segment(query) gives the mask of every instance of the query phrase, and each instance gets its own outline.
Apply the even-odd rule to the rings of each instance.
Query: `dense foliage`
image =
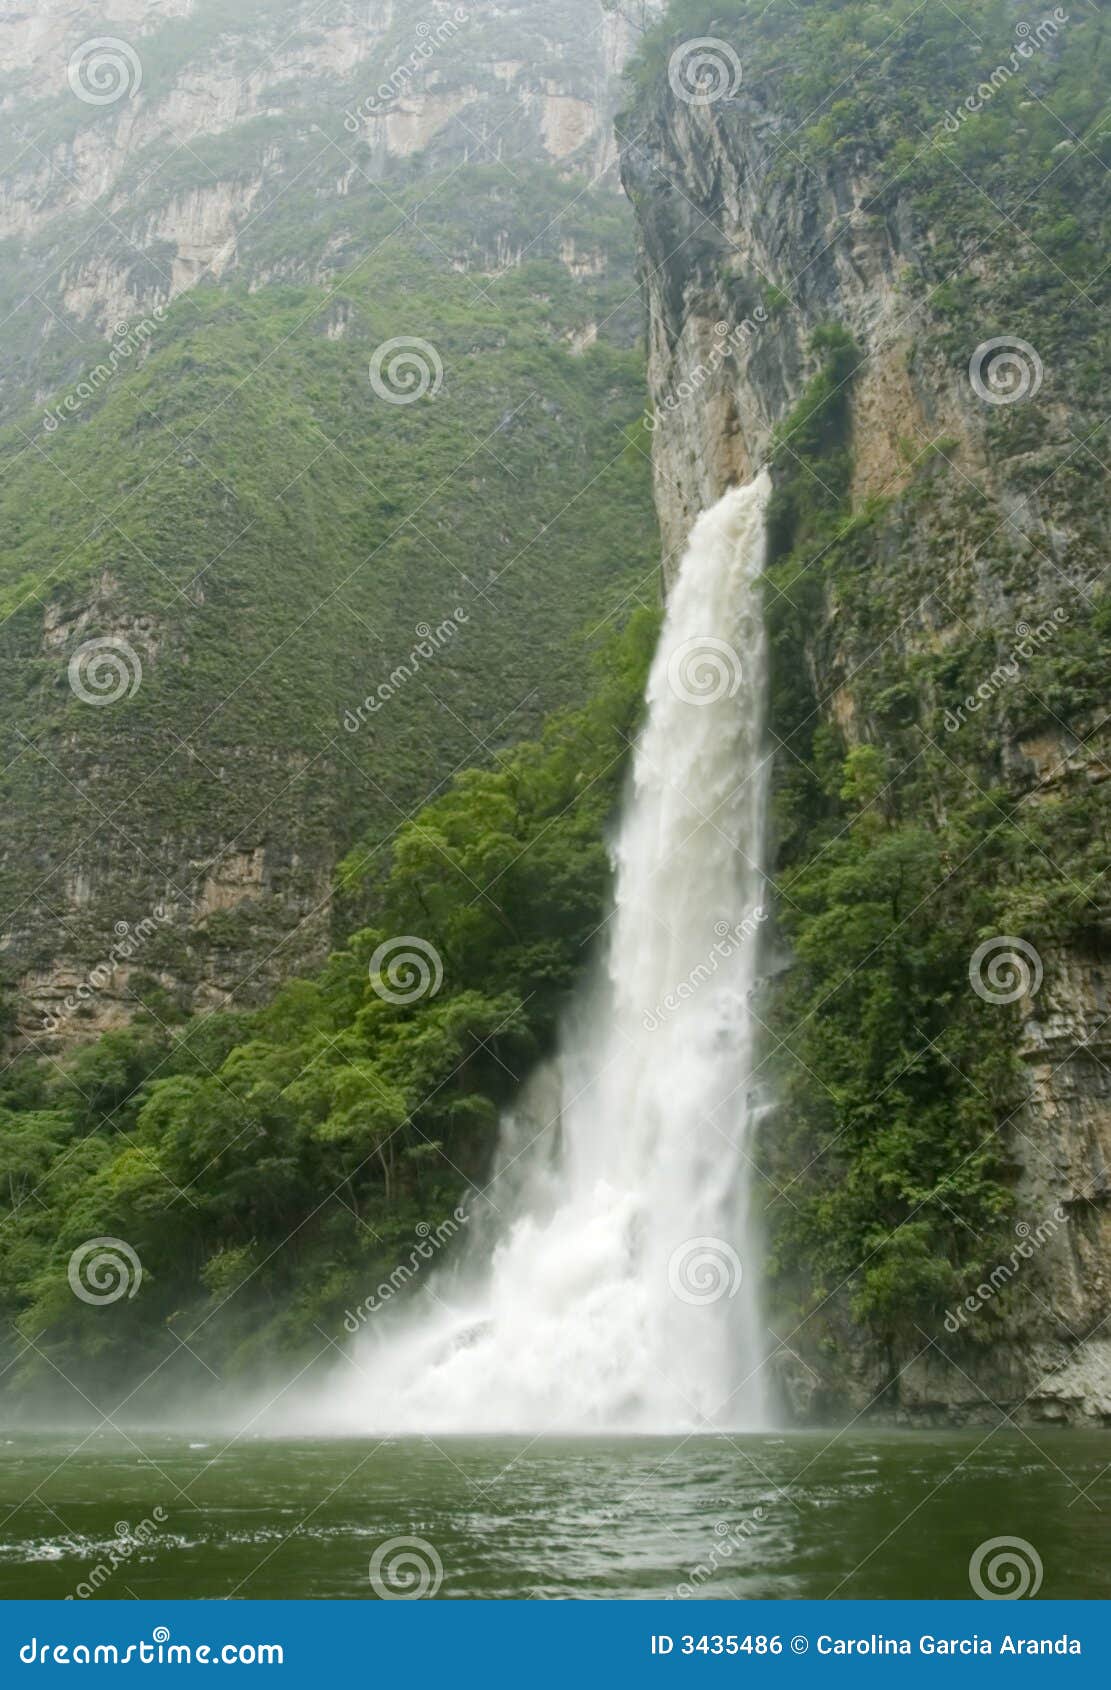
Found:
[[[846,414],[857,354],[848,336],[836,329],[819,338],[826,365],[781,433],[781,472],[772,513],[769,612],[775,679],[771,719],[784,738],[777,774],[778,916],[794,962],[776,989],[770,1024],[782,1039],[773,1063],[780,1106],[769,1148],[772,1273],[782,1297],[797,1296],[812,1308],[849,1282],[854,1314],[894,1336],[936,1313],[989,1256],[1008,1205],[997,1130],[1001,1116],[1019,1099],[1011,1020],[992,1015],[968,990],[967,967],[980,924],[997,931],[1002,849],[990,849],[972,874],[953,874],[991,826],[992,797],[947,813],[942,826],[922,808],[937,766],[909,780],[894,735],[852,746],[820,719],[804,654],[842,581],[874,568],[873,510],[853,519],[844,514],[849,462]],[[865,709],[876,695],[867,677],[858,677]],[[886,703],[886,726],[898,719],[900,696]]]
[[[279,977],[327,954],[327,895],[337,857],[368,834],[384,842],[451,771],[534,732],[547,714],[584,698],[589,631],[655,570],[656,540],[646,457],[627,448],[624,427],[641,406],[643,361],[623,326],[631,284],[631,234],[606,197],[590,196],[574,216],[576,238],[606,258],[606,274],[575,279],[563,264],[536,258],[491,281],[456,273],[414,233],[393,233],[399,211],[420,206],[428,186],[398,190],[347,237],[347,270],[334,286],[204,286],[177,301],[139,349],[49,431],[39,410],[1,433],[0,655],[2,667],[0,908],[12,913],[0,962],[0,984],[100,960],[119,920],[135,922],[163,903],[175,912],[144,952],[145,1002],[160,975],[175,983],[156,1002],[165,1019],[191,1007],[199,984],[214,977],[259,1002]],[[123,638],[142,662],[141,684],[111,708],[89,708],[67,684],[67,662],[85,640]],[[439,390],[416,403],[390,404],[367,375],[376,346],[398,335],[427,340],[443,366]],[[488,172],[476,167],[453,186],[466,208],[435,225],[442,240],[474,239],[499,206]],[[467,620],[361,721],[353,714],[457,608]],[[208,883],[265,853],[265,897],[229,898]],[[578,190],[539,168],[520,167],[521,191],[539,209]],[[574,336],[604,318],[596,343],[579,348]],[[67,876],[79,878],[88,895],[66,895]]]
[[[969,988],[969,957],[990,935],[1015,934],[1037,948],[1051,982],[1058,957],[1100,959],[1108,933],[1106,805],[1083,760],[1094,758],[1106,707],[1106,429],[1098,395],[1106,388],[1106,20],[1099,7],[1027,9],[1008,0],[926,0],[674,0],[641,50],[626,132],[674,121],[668,62],[687,40],[708,36],[731,45],[744,70],[733,94],[672,125],[679,135],[716,131],[715,144],[764,161],[745,183],[758,219],[825,193],[847,214],[822,234],[850,266],[852,239],[900,244],[907,266],[893,278],[911,385],[965,387],[971,350],[995,334],[1035,346],[1045,381],[1036,404],[972,405],[994,473],[987,498],[983,463],[940,434],[898,442],[905,490],[853,504],[852,396],[862,359],[841,327],[821,329],[810,348],[820,371],[777,434],[767,602],[773,664],[772,728],[776,739],[774,846],[778,925],[791,961],[769,989],[767,1066],[776,1100],[758,1157],[766,1172],[774,1325],[786,1333],[821,1308],[827,1333],[862,1320],[900,1356],[918,1350],[941,1310],[1007,1249],[1019,1165],[1040,1155],[1022,1140],[1020,1107],[1029,1090],[1019,1007],[987,1003]],[[782,273],[763,278],[781,313],[798,309],[788,249],[764,226],[764,250],[785,257]],[[1000,1298],[960,1341],[990,1343],[1008,1299]]]
[[[12,1207],[0,1229],[0,1277],[6,1316],[37,1343],[8,1378],[23,1379],[52,1364],[92,1389],[98,1379],[151,1371],[177,1353],[181,1339],[218,1372],[262,1365],[275,1353],[311,1354],[343,1338],[342,1319],[404,1255],[418,1223],[434,1224],[455,1207],[465,1184],[489,1172],[497,1110],[551,1040],[557,1016],[604,911],[610,869],[603,840],[637,718],[656,618],[639,611],[606,650],[590,705],[550,720],[541,737],[464,774],[398,832],[374,927],[358,931],[316,979],[293,981],[260,1013],[199,1017],[172,1035],[146,1017],[55,1065],[26,1060],[5,1072],[0,1120],[4,1185]],[[101,1311],[74,1298],[66,1278],[70,1253],[97,1235],[125,1239],[143,1264],[142,1294]],[[391,1001],[388,969],[369,971],[376,948],[402,934],[433,946],[443,970],[441,987],[408,1003]],[[347,874],[366,872],[362,853],[354,853]]]
[[[844,437],[835,426],[854,360],[846,337],[835,334],[830,362],[780,436],[790,444],[779,485],[777,523],[790,526],[794,544],[769,569],[769,610],[775,678],[772,716],[784,750],[777,768],[778,914],[795,962],[777,986],[769,1023],[781,1040],[774,1063],[782,1105],[767,1152],[775,1183],[769,1190],[780,1295],[814,1306],[847,1283],[854,1313],[894,1339],[951,1302],[998,1256],[1001,1223],[1012,1213],[1010,1125],[1025,1096],[1016,1014],[969,990],[969,961],[978,943],[997,934],[1026,935],[1047,959],[1066,945],[1086,951],[1105,914],[1106,815],[1084,783],[1063,781],[1046,802],[1024,804],[1005,781],[997,761],[1001,734],[1026,724],[1032,732],[1060,709],[1080,728],[1095,721],[1111,610],[1106,597],[1071,603],[1068,622],[1055,623],[1050,600],[1028,602],[1028,621],[1053,630],[1052,642],[1026,658],[1025,688],[1003,689],[987,710],[960,723],[961,742],[946,731],[955,706],[1006,661],[1004,628],[996,641],[967,627],[965,640],[936,654],[878,651],[853,676],[855,744],[824,718],[808,681],[807,649],[828,636],[831,603],[868,625],[865,607],[881,564],[882,506],[847,516],[842,507]],[[939,468],[928,465],[916,494],[927,497]],[[990,1316],[972,1334],[991,1338]]]
[[[54,1359],[84,1375],[102,1343],[105,1376],[153,1346],[155,1360],[244,1279],[249,1287],[203,1329],[217,1362],[300,1341],[369,1275],[435,1202],[484,1166],[496,1104],[546,1039],[580,945],[600,912],[603,831],[637,694],[635,638],[596,689],[591,655],[657,587],[658,548],[647,458],[627,437],[644,400],[632,220],[582,121],[602,98],[599,50],[581,28],[593,0],[552,0],[544,67],[559,79],[557,137],[546,95],[522,100],[516,74],[537,56],[531,8],[474,10],[420,70],[421,120],[365,121],[384,75],[411,62],[430,29],[413,19],[274,0],[197,0],[187,15],[132,20],[143,72],[135,103],[86,103],[60,74],[8,77],[9,112],[36,145],[16,148],[12,185],[33,215],[0,252],[0,306],[9,328],[0,357],[0,674],[0,1022],[5,1056],[2,1136],[9,1211],[0,1223],[2,1294]],[[65,1302],[67,1250],[99,1234],[131,1239],[144,1264],[143,1294],[90,1323]],[[443,956],[444,984],[427,1015],[395,1012],[369,989],[372,931],[424,934]],[[69,662],[88,641],[129,646],[142,675],[107,709],[76,696]],[[400,338],[419,346],[397,379],[428,384],[421,398],[373,375],[377,350]],[[118,934],[150,929],[137,949]]]

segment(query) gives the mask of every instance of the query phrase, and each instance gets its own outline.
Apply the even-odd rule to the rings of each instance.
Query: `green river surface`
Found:
[[[1041,1563],[1040,1598],[1111,1597],[1111,1433],[1050,1428],[902,1433],[858,1428],[849,1431],[654,1437],[452,1437],[387,1440],[192,1440],[151,1432],[0,1436],[0,1597],[49,1598],[93,1594],[108,1598],[376,1598],[368,1570],[376,1548],[394,1537],[419,1537],[443,1567],[438,1598],[958,1598],[971,1596],[968,1562],[985,1539],[1025,1538]]]

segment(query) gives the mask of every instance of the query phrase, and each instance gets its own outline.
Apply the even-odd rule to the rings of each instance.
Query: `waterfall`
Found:
[[[567,1020],[559,1054],[533,1082],[503,1131],[496,1165],[505,1169],[488,1191],[497,1216],[473,1239],[459,1273],[436,1274],[390,1327],[360,1335],[329,1407],[331,1422],[364,1432],[669,1430],[760,1425],[764,1414],[763,1348],[756,1299],[756,1242],[746,1207],[753,1029],[750,1007],[764,894],[761,869],[766,783],[762,735],[767,656],[758,594],[769,478],[765,473],[727,494],[695,524],[675,583],[647,686],[647,709],[615,848],[615,905],[607,921],[604,965]]]

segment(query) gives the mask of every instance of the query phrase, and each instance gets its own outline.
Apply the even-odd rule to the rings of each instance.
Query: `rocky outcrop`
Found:
[[[916,298],[904,279],[919,268],[921,234],[898,199],[883,215],[867,211],[879,186],[873,174],[834,172],[768,181],[786,125],[749,94],[699,108],[674,99],[655,109],[653,124],[624,148],[622,178],[640,217],[648,314],[650,421],[659,510],[668,556],[674,559],[696,515],[738,479],[747,479],[767,455],[773,430],[791,412],[816,364],[807,347],[815,327],[834,320],[850,330],[861,351],[854,393],[855,500],[901,491],[912,474],[900,440],[915,454],[942,436],[960,442],[964,461],[980,472],[988,463],[970,387],[926,339],[913,331]]]
[[[1097,421],[1074,369],[1057,367],[1039,406],[1037,430],[1014,422],[1022,408],[985,403],[969,376],[978,345],[1010,326],[989,317],[957,336],[942,309],[948,266],[935,257],[943,235],[879,148],[841,146],[835,156],[800,158],[799,117],[780,99],[784,47],[765,76],[746,69],[743,85],[704,103],[679,98],[662,73],[626,120],[621,174],[637,212],[648,320],[651,440],[667,578],[697,513],[761,464],[818,366],[811,336],[832,322],[851,332],[858,354],[850,392],[851,509],[877,511],[867,611],[829,585],[803,640],[813,712],[847,745],[884,742],[885,726],[862,696],[861,678],[880,647],[914,687],[917,662],[973,635],[1004,646],[1032,609],[1066,618],[1083,611],[1104,564],[1105,520],[1080,483],[1058,474]],[[1014,1008],[1014,1048],[1023,1068],[1024,1103],[999,1129],[1014,1195],[1014,1243],[991,1284],[967,1287],[979,1309],[1008,1290],[990,1340],[962,1346],[963,1315],[893,1343],[852,1318],[844,1294],[801,1296],[802,1318],[772,1310],[781,1346],[775,1361],[785,1404],[802,1420],[875,1413],[919,1423],[1017,1418],[1111,1421],[1111,1003],[1111,933],[1097,919],[1082,938],[1042,945],[1043,985]],[[1017,817],[1076,793],[1097,795],[1107,773],[1107,733],[1099,711],[1068,719],[1038,702],[1003,732],[996,759]],[[964,235],[965,266],[985,287],[1014,264],[1013,235],[986,246],[979,229]],[[805,1262],[792,1271],[796,1287],[811,1285]],[[825,1165],[830,1182],[840,1178],[835,1153]],[[968,780],[993,778],[969,763]]]
[[[589,0],[569,0],[554,12],[522,0],[509,6],[432,0],[418,18],[391,0],[354,0],[323,8],[311,0],[291,0],[211,24],[200,0],[171,0],[159,5],[110,0],[76,11],[59,1],[40,8],[8,7],[0,18],[0,62],[9,68],[6,115],[21,142],[0,185],[0,238],[13,242],[0,266],[16,277],[33,265],[39,278],[39,328],[48,335],[85,325],[101,334],[196,285],[236,273],[256,286],[276,274],[310,281],[331,275],[325,252],[292,248],[279,256],[260,250],[258,218],[294,187],[320,202],[348,201],[348,217],[341,222],[347,259],[357,256],[361,204],[379,205],[391,182],[480,162],[500,169],[511,201],[514,162],[549,164],[612,193],[617,186],[613,117],[620,70],[634,39],[628,23]],[[479,248],[458,258],[467,269],[496,269],[522,255]],[[534,254],[560,253],[560,230],[529,241]]]

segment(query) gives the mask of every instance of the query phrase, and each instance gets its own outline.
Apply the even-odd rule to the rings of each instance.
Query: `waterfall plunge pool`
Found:
[[[1039,1598],[1111,1596],[1106,1525],[1111,1498],[1105,1433],[1055,1428],[904,1432],[854,1428],[848,1431],[646,1437],[247,1440],[144,1432],[15,1436],[4,1441],[0,1486],[0,1598],[375,1598],[369,1569],[376,1550],[398,1538],[422,1540],[418,1557],[438,1598],[969,1598],[969,1560],[986,1540],[1004,1536],[1027,1540],[1043,1568]]]

